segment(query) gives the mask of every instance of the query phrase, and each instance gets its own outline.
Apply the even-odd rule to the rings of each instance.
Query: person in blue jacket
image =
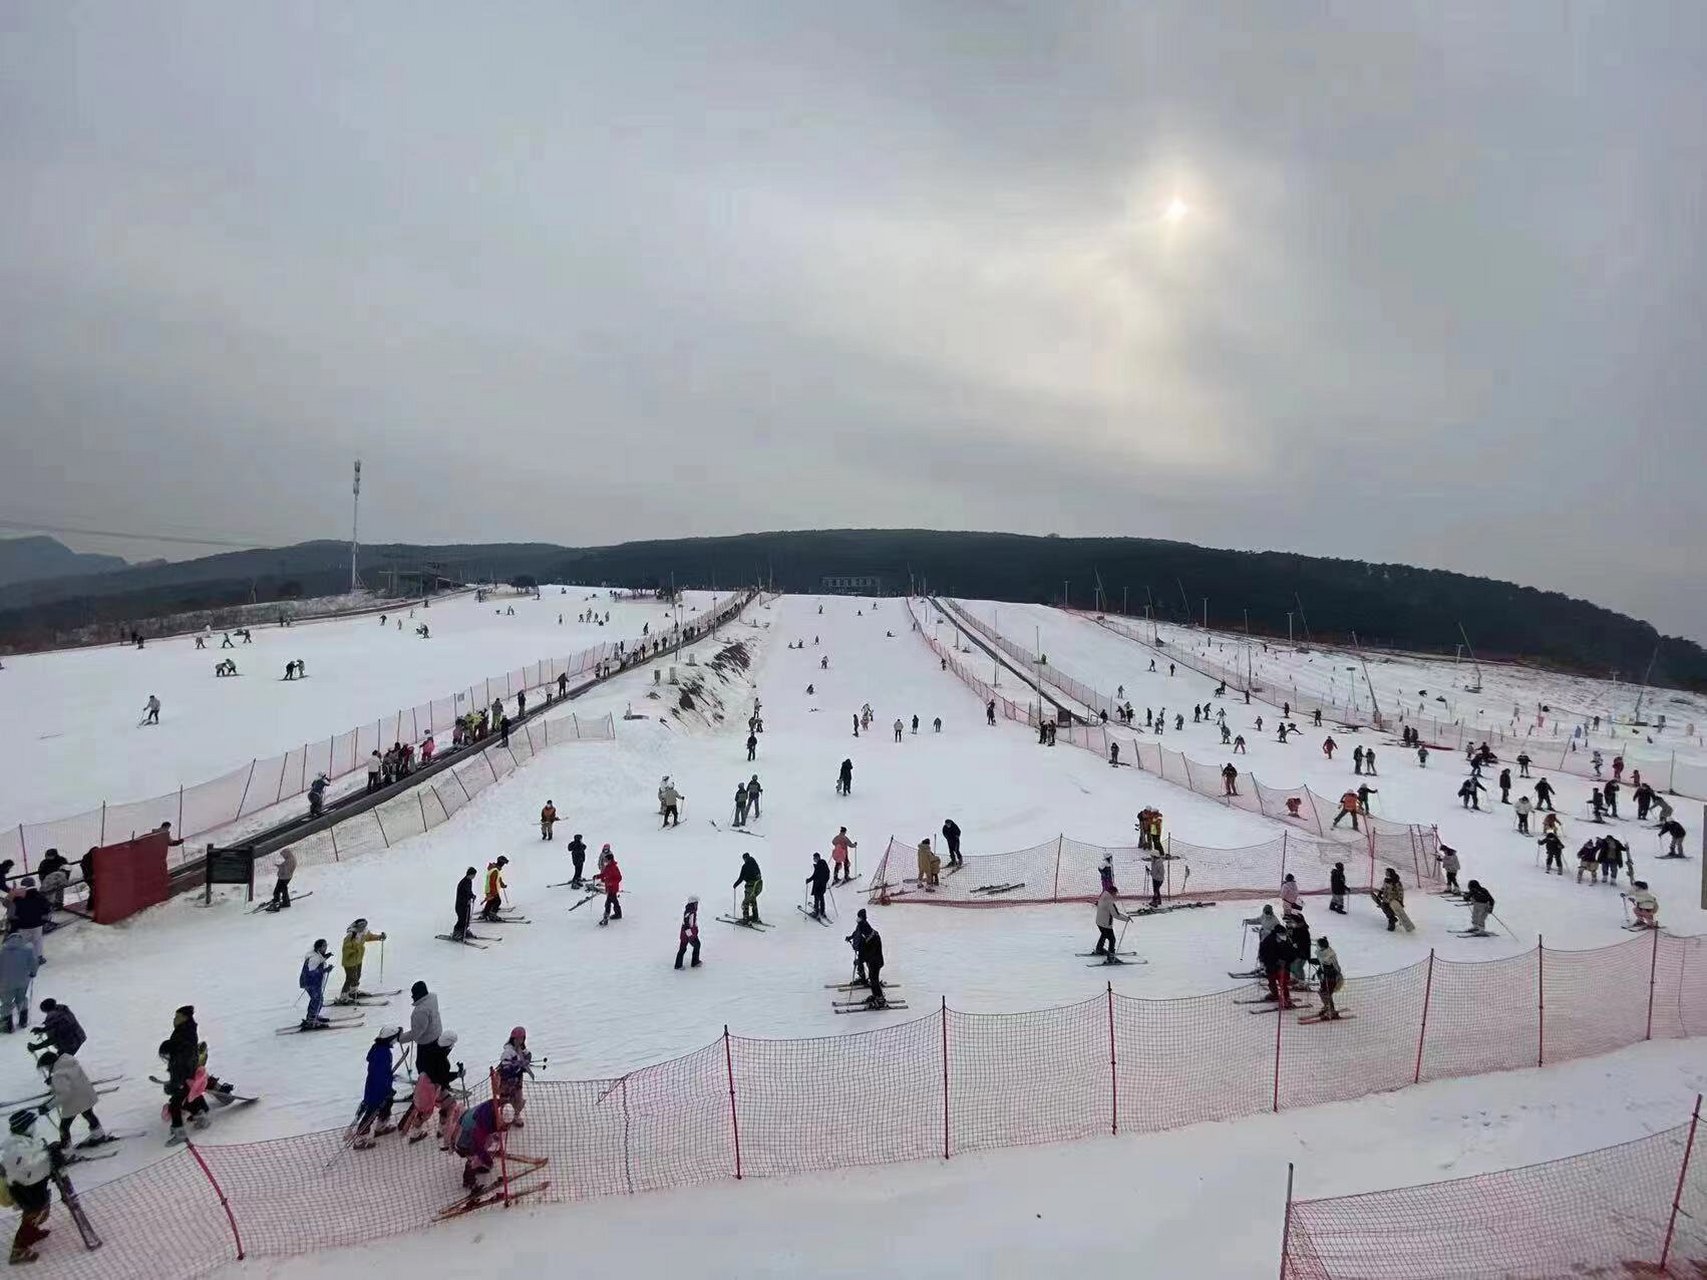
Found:
[[[308,993],[308,1009],[299,1029],[306,1031],[323,1029],[330,1025],[329,1020],[321,1016],[325,982],[332,962],[327,940],[322,938],[316,940],[304,959],[299,976],[299,986]]]
[[[391,1051],[402,1033],[400,1026],[386,1026],[381,1028],[366,1056],[366,1076],[363,1097],[352,1142],[354,1149],[367,1149],[374,1146],[376,1137],[392,1132],[396,1126],[392,1123],[394,1079],[395,1070]]]

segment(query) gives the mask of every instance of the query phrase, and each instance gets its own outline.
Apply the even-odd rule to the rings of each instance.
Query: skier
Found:
[[[748,805],[748,793],[745,783],[739,783],[734,796],[734,827],[741,827],[745,825]]]
[[[1619,781],[1615,778],[1605,782],[1601,792],[1607,809],[1612,818],[1619,817],[1617,804],[1620,787]]]
[[[951,868],[963,865],[960,850],[961,830],[951,817],[945,820],[941,829],[948,853],[948,864]]]
[[[452,930],[452,939],[459,942],[465,940],[469,928],[475,894],[474,883],[477,872],[476,867],[470,866],[465,871],[464,875],[457,885],[455,896],[455,924]]]
[[[540,819],[541,839],[548,841],[553,840],[553,829],[558,817],[553,801],[549,800],[541,810]]]
[[[853,764],[851,759],[844,759],[839,769],[837,785],[837,793],[844,796],[850,795],[853,772]]]
[[[496,1099],[510,1107],[513,1127],[524,1128],[522,1114],[525,1106],[524,1079],[533,1077],[532,1056],[526,1045],[526,1032],[524,1027],[516,1026],[512,1030],[502,1050],[496,1072],[497,1076]]]
[[[1528,797],[1524,795],[1519,797],[1515,803],[1516,829],[1519,834],[1529,834],[1529,820],[1532,810],[1532,804]]]
[[[571,856],[573,869],[570,886],[577,889],[581,888],[586,848],[581,833],[576,833],[566,847]]]
[[[620,868],[608,842],[602,846],[594,879],[605,892],[604,913],[599,923],[601,927],[607,925],[611,919],[621,920],[623,915],[619,898],[622,877]]]
[[[88,1135],[78,1146],[86,1148],[97,1146],[113,1140],[103,1128],[94,1110],[97,1100],[96,1091],[75,1055],[49,1051],[40,1057],[37,1064],[46,1077],[52,1093],[52,1100],[59,1113],[59,1144],[62,1149],[69,1149],[73,1119],[80,1116],[88,1126]]]
[[[760,816],[760,800],[763,790],[756,772],[747,783],[747,799],[751,817],[756,819]]]
[[[1577,856],[1577,867],[1576,882],[1582,884],[1585,875],[1592,886],[1598,879],[1598,861],[1599,845],[1597,840],[1590,838],[1579,848]]]
[[[51,998],[42,1001],[39,1007],[44,1016],[40,1026],[32,1030],[33,1039],[27,1046],[31,1053],[40,1054],[47,1046],[63,1054],[76,1054],[87,1041],[86,1034],[71,1009]]]
[[[1417,756],[1419,768],[1426,768],[1429,752],[1427,746],[1419,746],[1417,749]]]
[[[830,881],[830,867],[820,853],[814,852],[812,870],[806,878],[812,900],[811,918],[818,921],[825,921],[825,895]]]
[[[1669,840],[1667,851],[1660,856],[1664,858],[1686,858],[1683,842],[1687,833],[1684,827],[1675,820],[1669,819],[1658,826],[1657,833],[1662,840]]]
[[[1388,867],[1382,883],[1372,895],[1388,920],[1388,931],[1394,931],[1397,925],[1402,924],[1407,933],[1415,932],[1415,927],[1404,908],[1404,888],[1396,868]]]
[[[866,982],[871,991],[865,1003],[868,1008],[881,1009],[888,1005],[883,992],[881,973],[885,963],[881,934],[864,920],[862,911],[862,923],[866,923],[867,931],[860,946],[859,957],[863,964]]]
[[[743,853],[740,871],[733,886],[743,890],[740,908],[742,923],[762,924],[758,911],[758,902],[763,886],[759,864],[750,853]]]
[[[1104,957],[1104,963],[1113,964],[1118,962],[1116,937],[1111,925],[1114,919],[1129,921],[1131,916],[1119,908],[1112,890],[1104,887],[1097,900],[1095,907],[1095,919],[1098,930],[1098,939],[1091,955]]]
[[[756,735],[750,732],[746,740],[747,760],[750,762],[754,760],[756,755],[757,740]]]
[[[1554,807],[1551,798],[1555,790],[1547,778],[1543,777],[1535,782],[1534,790],[1536,799],[1535,806],[1537,810],[1553,811]]]
[[[1500,800],[1502,804],[1511,804],[1510,791],[1512,784],[1512,776],[1508,767],[1501,770],[1498,779],[1498,785],[1501,793]]]
[[[1589,797],[1589,803],[1592,813],[1593,820],[1597,823],[1604,823],[1604,796],[1599,788],[1592,788]]]
[[[1650,810],[1653,806],[1654,792],[1652,786],[1646,782],[1638,782],[1634,787],[1632,794],[1636,807],[1636,814],[1638,821],[1646,821]]]
[[[331,1024],[321,1015],[326,977],[331,964],[331,957],[327,941],[322,938],[316,940],[304,959],[299,975],[299,987],[308,993],[307,1011],[299,1029],[305,1032],[320,1029]]]
[[[1487,789],[1473,773],[1463,782],[1458,790],[1458,794],[1463,808],[1479,810],[1479,794]]]
[[[1591,763],[1594,771],[1594,776],[1597,780],[1602,777],[1603,759],[1602,753],[1598,750],[1593,750]],[[1596,728],[1598,728],[1598,717],[1596,717]]]
[[[660,788],[659,796],[663,817],[662,827],[679,826],[679,808],[683,797],[667,776]]]
[[[1537,843],[1545,850],[1546,858],[1543,873],[1551,873],[1556,867],[1559,875],[1563,876],[1562,852],[1564,847],[1563,842],[1556,831],[1550,831]]]
[[[919,885],[928,891],[939,884],[940,858],[933,852],[928,837],[920,841],[916,849],[916,863]]]
[[[370,942],[386,940],[387,934],[369,932],[367,918],[358,918],[348,927],[342,943],[340,961],[344,974],[344,979],[337,1003],[351,1003],[357,997],[365,994],[360,988],[366,945]]]
[[[692,954],[691,967],[697,967],[701,965],[698,923],[698,912],[699,900],[697,896],[690,896],[684,907],[678,938],[678,946],[674,966],[679,971],[683,966],[683,959],[691,948]]]
[[[150,694],[145,705],[145,717],[143,723],[148,724],[158,725],[161,707],[161,703],[156,695]]]
[[[894,741],[899,744],[902,740],[904,725],[903,721],[899,717],[893,722]]]
[[[1332,828],[1337,828],[1341,820],[1349,816],[1353,832],[1359,830],[1358,819],[1361,808],[1361,803],[1357,793],[1353,791],[1347,791],[1340,797],[1340,807],[1331,824]]]
[[[1645,881],[1637,880],[1632,883],[1632,892],[1623,895],[1631,904],[1635,914],[1635,928],[1658,928],[1657,913],[1659,909],[1659,902]]]
[[[1446,891],[1455,895],[1458,891],[1457,873],[1461,868],[1461,862],[1455,849],[1442,843],[1437,858],[1445,875]]]
[[[1341,1016],[1332,997],[1343,984],[1344,975],[1337,955],[1330,945],[1327,935],[1321,935],[1316,940],[1316,963],[1318,967],[1318,990],[1322,1005],[1320,1016],[1322,1020],[1338,1020]]]
[[[366,1072],[363,1095],[351,1141],[352,1147],[359,1150],[373,1148],[376,1138],[391,1132],[397,1127],[390,1122],[394,1104],[394,1074],[392,1048],[403,1032],[398,1026],[385,1026],[380,1029],[366,1055]]]
[[[1619,873],[1624,863],[1624,854],[1627,846],[1609,834],[1600,839],[1597,854],[1597,859],[1600,881],[1617,884]]]
[[[1361,744],[1354,747],[1353,757],[1354,767],[1354,774],[1361,775],[1363,771],[1364,752]]]
[[[1224,790],[1224,796],[1233,797],[1238,795],[1236,783],[1238,775],[1238,769],[1229,761],[1224,767],[1222,771]]]
[[[1295,1007],[1291,995],[1291,982],[1290,969],[1292,948],[1289,933],[1284,927],[1276,927],[1263,933],[1258,945],[1257,959],[1267,981],[1267,992],[1262,998],[1267,1001],[1275,1001],[1282,1010]]]
[[[853,931],[844,939],[852,946],[854,971],[853,985],[867,985],[868,981],[864,965],[864,949],[865,941],[874,930],[867,918],[866,910],[862,908],[857,912],[856,924]]]
[[[200,1067],[200,1045],[193,1005],[184,1005],[175,1010],[171,1035],[159,1046],[159,1054],[166,1060],[167,1078],[165,1088],[170,1129],[167,1146],[179,1145],[187,1141],[184,1129],[184,1115],[188,1106],[191,1082]],[[197,1116],[197,1128],[205,1127],[205,1117]]]
[[[503,904],[502,893],[508,887],[502,876],[503,868],[508,865],[508,857],[501,855],[488,865],[485,873],[484,894],[480,919],[489,922],[498,922]]]
[[[1323,754],[1331,761],[1337,745],[1331,735],[1324,739],[1322,746]],[[1318,711],[1317,716],[1318,716],[1317,723],[1320,723]]]
[[[325,795],[330,779],[323,773],[318,775],[310,785],[308,792],[309,806],[309,816],[311,820],[320,817],[324,808]]]
[[[986,715],[987,725],[992,726],[995,724],[995,703],[994,699],[989,699],[986,704]]]
[[[54,1153],[33,1132],[39,1113],[33,1108],[23,1108],[12,1113],[9,1121],[10,1135],[0,1149],[0,1171],[4,1176],[10,1202],[21,1213],[9,1256],[11,1266],[35,1262],[39,1256],[33,1246],[49,1234],[42,1224],[48,1219],[51,1203],[50,1179],[55,1169]]]
[[[1153,846],[1150,855],[1146,861],[1152,890],[1150,906],[1154,909],[1159,909],[1162,905],[1163,886],[1166,876],[1165,863],[1168,857],[1158,844]]]
[[[1529,768],[1532,761],[1526,752],[1520,752],[1515,759],[1519,767],[1519,778],[1530,778]]]
[[[857,847],[857,842],[849,838],[846,827],[842,826],[831,842],[833,867],[832,884],[851,881],[849,851]]]
[[[1490,936],[1485,924],[1495,905],[1495,900],[1492,894],[1475,879],[1470,879],[1466,886],[1465,897],[1471,908],[1471,922],[1469,934],[1476,937]]]
[[[510,1121],[509,1108],[493,1098],[465,1111],[457,1128],[454,1143],[455,1154],[465,1159],[462,1182],[472,1197],[486,1190],[484,1180],[494,1164],[494,1148]]]

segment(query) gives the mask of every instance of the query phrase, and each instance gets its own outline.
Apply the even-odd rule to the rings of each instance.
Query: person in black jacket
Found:
[[[806,878],[806,882],[810,889],[813,906],[810,914],[812,919],[822,921],[825,917],[825,898],[830,878],[830,867],[821,854],[814,852],[812,870]]]
[[[176,1010],[171,1035],[160,1044],[159,1053],[166,1063],[168,1080],[165,1087],[171,1129],[167,1145],[178,1145],[185,1141],[184,1114],[191,1082],[199,1066],[199,1038],[193,1005],[185,1005]]]
[[[39,1006],[44,1016],[42,1023],[33,1033],[38,1038],[30,1043],[29,1048],[32,1053],[39,1053],[45,1048],[51,1048],[63,1055],[75,1055],[86,1042],[86,1034],[70,1008],[48,997]]]
[[[573,838],[566,846],[572,859],[573,870],[570,887],[578,889],[582,887],[584,862],[586,855],[586,846],[580,832],[575,834]]]
[[[45,963],[42,943],[44,927],[52,913],[51,903],[39,890],[33,877],[25,877],[21,882],[23,893],[14,899],[12,906],[12,930],[24,934],[32,944],[38,963]]]
[[[948,851],[948,866],[953,867],[963,865],[960,853],[960,844],[961,830],[951,817],[945,821],[942,827],[942,832]]]
[[[1258,961],[1266,977],[1268,990],[1263,999],[1277,1002],[1281,1009],[1293,1009],[1289,968],[1292,957],[1292,947],[1286,928],[1277,928],[1264,934],[1258,946]]]
[[[760,868],[755,858],[749,853],[745,853],[734,887],[743,889],[740,905],[741,922],[755,925],[763,923],[759,916],[758,902],[763,886]]]
[[[885,962],[881,937],[876,928],[871,928],[864,940],[861,950],[861,958],[864,963],[867,983],[871,993],[865,1002],[867,1007],[879,1009],[887,1006],[881,981],[881,973]]]
[[[1465,897],[1471,907],[1471,921],[1469,933],[1474,936],[1489,936],[1489,932],[1484,926],[1495,905],[1495,900],[1492,894],[1476,880],[1472,879],[1467,883]]]
[[[472,866],[467,868],[463,877],[458,883],[455,898],[455,908],[456,922],[452,931],[452,940],[463,941],[466,937],[470,922],[475,894],[474,881],[478,870]]]
[[[874,930],[869,923],[866,910],[862,908],[857,912],[857,921],[853,931],[845,939],[852,947],[854,955],[854,984],[869,984],[864,963],[864,942]]]
[[[1329,910],[1341,914],[1346,914],[1345,900],[1347,889],[1344,866],[1343,862],[1336,862],[1330,874],[1330,884],[1331,896]]]

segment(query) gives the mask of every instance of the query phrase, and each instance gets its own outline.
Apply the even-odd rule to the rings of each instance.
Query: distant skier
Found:
[[[699,967],[701,963],[698,918],[699,900],[697,896],[690,896],[684,908],[678,938],[678,949],[675,959],[674,968],[680,970],[683,966],[683,959],[691,949],[692,956],[690,967]]]
[[[602,846],[594,879],[605,894],[604,910],[599,925],[606,926],[611,919],[622,920],[623,914],[619,897],[622,879],[622,872],[608,842]]]
[[[741,909],[741,922],[755,925],[763,923],[759,915],[759,900],[763,887],[762,877],[759,865],[751,853],[743,853],[740,871],[733,886],[742,890]]]
[[[1526,752],[1521,752],[1516,756],[1515,761],[1519,767],[1519,778],[1530,778],[1530,764],[1533,762]]]
[[[1329,910],[1342,915],[1347,914],[1345,903],[1347,889],[1344,862],[1336,862],[1330,873],[1330,899]]]
[[[986,704],[986,717],[987,725],[992,726],[995,724],[995,715],[996,707],[994,699],[989,699]]]
[[[746,741],[747,757],[748,762],[754,761],[756,754],[757,740],[756,735],[750,732]]]
[[[276,867],[276,876],[274,889],[266,909],[272,911],[287,909],[291,906],[290,884],[295,872],[297,863],[293,848],[288,846],[280,851]]]
[[[839,770],[837,784],[837,793],[844,796],[850,795],[853,772],[853,764],[851,759],[844,759]]]
[[[894,741],[899,744],[902,740],[904,728],[904,723],[899,717],[893,722]]]
[[[831,869],[820,853],[814,852],[812,869],[805,879],[812,901],[811,919],[821,921],[826,920],[825,897],[830,881]]]
[[[580,833],[576,833],[566,847],[572,859],[572,876],[570,882],[570,887],[578,889],[582,887],[584,862],[586,854],[586,846]]]
[[[145,704],[145,716],[142,724],[149,724],[158,725],[161,708],[161,702],[156,695],[151,694]]]
[[[299,987],[308,994],[307,1011],[299,1029],[305,1031],[321,1029],[330,1025],[330,1021],[321,1015],[326,977],[332,962],[327,941],[323,938],[316,940],[304,959],[299,974]]]
[[[541,839],[548,841],[553,840],[553,829],[558,819],[558,815],[553,802],[549,799],[541,811],[540,818]]]
[[[458,883],[455,895],[455,923],[451,935],[452,939],[459,942],[466,939],[470,924],[474,900],[476,895],[474,884],[475,878],[478,873],[475,867],[469,866]]]

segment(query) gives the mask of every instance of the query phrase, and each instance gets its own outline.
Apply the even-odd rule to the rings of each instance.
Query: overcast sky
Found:
[[[866,3],[198,4],[13,0],[0,12],[0,513],[7,521],[264,542],[348,536],[350,461],[364,459],[363,540],[547,540],[573,544],[790,527],[906,526],[1148,536],[1440,566],[1564,590],[1707,639],[1707,546],[1701,512],[1707,445],[1707,4],[1687,3]],[[65,538],[82,549],[185,556],[193,546]]]

